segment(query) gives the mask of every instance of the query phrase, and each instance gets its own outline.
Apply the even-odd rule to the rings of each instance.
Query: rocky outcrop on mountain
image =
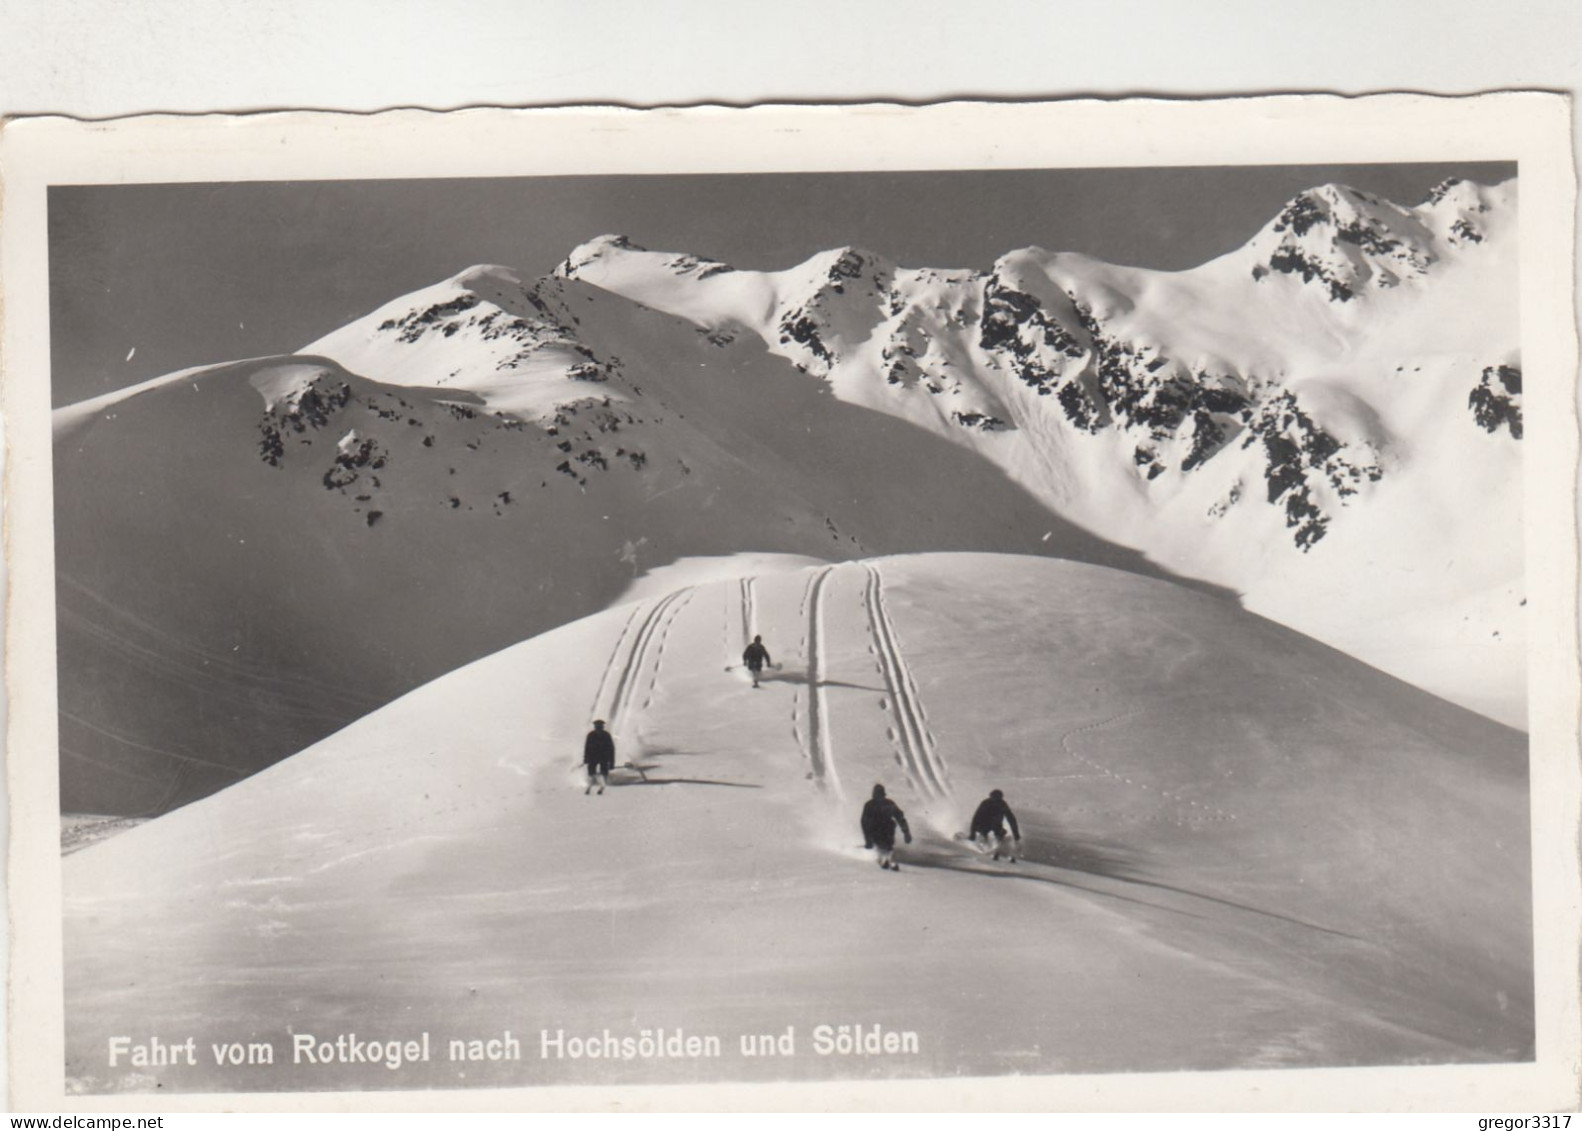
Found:
[[[807,264],[813,277],[801,296],[786,302],[777,316],[778,343],[802,369],[819,376],[827,375],[847,345],[851,329],[869,329],[883,313],[883,304],[894,275],[894,267],[875,255],[853,248],[844,248],[822,254]]]
[[[1085,393],[1076,393],[1069,401],[1063,391],[1070,386],[1060,378],[1070,362],[1083,358],[1093,345],[1080,318],[1073,305],[1064,311],[1047,311],[1036,298],[1009,285],[997,270],[984,281],[977,345],[988,354],[999,354],[1019,380],[1042,396],[1057,395],[1074,425],[1092,432],[1102,423]]]
[[[348,507],[374,525],[381,500],[397,500],[404,506],[434,507],[459,514],[485,506],[504,518],[515,497],[506,482],[470,484],[464,492],[454,487],[458,462],[477,470],[502,460],[530,472],[537,468],[547,481],[554,472],[586,487],[589,474],[608,473],[614,466],[642,472],[648,461],[640,436],[646,419],[609,396],[569,395],[557,402],[545,419],[528,421],[512,414],[474,404],[396,391],[324,367],[307,369],[263,408],[258,424],[260,461],[279,470],[306,462],[313,467],[323,488],[345,499]],[[433,321],[428,328],[444,337],[443,323]],[[474,308],[476,304],[454,305],[452,315]],[[445,481],[436,481],[437,468],[446,465]],[[340,431],[332,447],[326,442]]]
[[[1260,442],[1267,461],[1264,471],[1268,503],[1282,505],[1297,548],[1309,550],[1328,531],[1335,507],[1360,491],[1365,484],[1378,482],[1384,475],[1376,453],[1365,444],[1347,446],[1313,422],[1292,392],[1282,391],[1265,399],[1249,421],[1243,448]]]
[[[262,437],[258,444],[262,461],[279,468],[286,454],[286,439],[293,433],[300,437],[311,429],[316,430],[329,426],[333,418],[350,401],[352,394],[350,385],[343,381],[336,381],[326,373],[307,379],[274,404],[267,405],[258,426]]]
[[[1261,475],[1268,484],[1267,503],[1282,506],[1295,548],[1306,552],[1325,535],[1337,507],[1385,474],[1377,450],[1366,442],[1347,443],[1330,434],[1305,410],[1299,396],[1275,379],[1191,370],[1159,344],[1130,340],[1106,327],[1076,292],[1060,295],[1053,311],[1029,293],[1008,286],[997,273],[986,279],[978,348],[1040,396],[1050,396],[1075,431],[1094,437],[1109,429],[1126,437],[1136,474],[1150,482],[1170,473],[1185,474],[1204,469],[1217,454],[1240,435],[1242,450],[1258,445],[1267,459]]]
[[[1512,437],[1519,440],[1522,436],[1522,417],[1521,406],[1522,376],[1520,368],[1503,364],[1485,368],[1469,396],[1469,406],[1477,423],[1488,432],[1496,434],[1503,425]]]

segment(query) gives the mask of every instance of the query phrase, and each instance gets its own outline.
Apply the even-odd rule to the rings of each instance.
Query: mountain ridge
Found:
[[[744,271],[694,253],[651,252],[618,235],[587,240],[543,280],[484,263],[389,302],[290,355],[190,369],[55,412],[57,493],[62,590],[63,788],[68,808],[163,805],[211,788],[191,767],[224,749],[239,774],[292,752],[362,709],[479,655],[606,606],[644,573],[683,558],[753,552],[830,560],[942,549],[1044,554],[1111,565],[1212,590],[1415,684],[1518,727],[1524,719],[1520,529],[1520,360],[1514,336],[1514,182],[1495,188],[1452,184],[1415,211],[1339,189],[1286,209],[1243,248],[1186,272],[1151,272],[1033,248],[1005,253],[989,272],[902,267],[859,247],[831,248],[784,272]],[[255,672],[278,664],[290,688],[335,684],[341,705],[278,724],[295,700]],[[1311,272],[1253,268],[1299,252],[1324,269]],[[503,608],[475,608],[458,594],[504,592]]]
[[[1490,188],[1462,181],[1442,184],[1415,210],[1340,185],[1300,193],[1241,248],[1187,271],[1167,272],[1111,266],[1083,256],[1031,248],[1005,253],[988,272],[903,269],[857,249],[838,247],[781,272],[718,271],[707,280],[663,269],[676,258],[609,236],[585,244],[560,271],[692,321],[713,341],[746,332],[845,399],[902,417],[981,452],[1066,518],[1147,555],[1177,573],[1242,591],[1251,607],[1333,643],[1339,626],[1303,611],[1298,588],[1317,584],[1316,600],[1345,604],[1342,592],[1301,561],[1268,559],[1254,568],[1219,543],[1268,546],[1281,539],[1305,558],[1340,530],[1347,545],[1313,560],[1344,558],[1350,578],[1381,556],[1353,516],[1399,479],[1417,500],[1390,505],[1449,514],[1462,529],[1449,536],[1463,575],[1428,594],[1414,593],[1433,545],[1385,536],[1391,558],[1411,564],[1384,583],[1432,618],[1435,604],[1472,599],[1492,571],[1507,578],[1503,596],[1484,595],[1475,616],[1488,648],[1468,634],[1459,646],[1504,653],[1506,669],[1521,666],[1519,530],[1497,547],[1488,545],[1485,524],[1499,516],[1473,506],[1457,517],[1453,499],[1486,500],[1493,481],[1511,498],[1519,471],[1520,365],[1513,297],[1515,181]],[[1418,664],[1408,676],[1453,695],[1475,693],[1476,677],[1452,691],[1450,673]],[[1342,646],[1399,673],[1398,660],[1351,635]],[[1500,717],[1517,719],[1521,692],[1507,673]],[[766,312],[746,301],[774,297]]]

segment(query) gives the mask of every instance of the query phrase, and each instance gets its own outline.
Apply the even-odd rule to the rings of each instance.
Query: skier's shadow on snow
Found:
[[[703,756],[708,752],[697,750],[687,750],[664,747],[652,747],[644,746],[641,756],[646,759],[665,759],[675,757],[696,757]],[[653,770],[656,764],[646,761],[641,764],[644,770]],[[627,763],[628,766],[634,766],[639,763]]]
[[[1047,824],[1028,822],[1027,834],[1018,850],[1018,861],[1054,870],[1096,876],[1133,886],[1206,902],[1350,940],[1361,941],[1360,936],[1150,877],[1140,855],[1114,842],[1074,838]],[[962,859],[958,851],[939,855],[930,853],[912,862],[919,867],[933,867],[1001,878],[1040,882],[1168,911],[1198,919],[1208,918],[1180,907],[1125,895],[1115,891],[1031,871],[1016,871],[1021,865],[990,864],[986,858],[981,865]]]
[[[805,670],[793,670],[788,669],[771,672],[765,672],[760,675],[760,683],[781,682],[804,685],[810,682],[809,673]],[[889,690],[885,687],[865,685],[844,681],[824,679],[816,681],[817,686],[823,688],[842,688],[874,692],[883,694]]]
[[[698,785],[753,789],[762,789],[761,785],[750,783],[731,782],[711,779],[689,778],[640,778],[636,780],[610,782],[610,789],[642,786],[683,785]]]
[[[635,780],[615,781],[610,782],[610,789],[632,787],[674,785],[697,785],[752,789],[762,789],[761,785],[750,783],[732,782],[712,779],[690,778],[661,778],[641,777]]]
[[[1043,826],[1030,830],[1033,850],[1025,858],[1054,867],[1101,876],[1139,887],[1178,895],[1354,941],[1362,941],[1360,937],[1299,918],[1153,878],[1139,864],[1139,860],[1134,854],[1129,860],[1123,849],[1100,842],[1085,843],[1060,835],[1057,830]]]
[[[991,863],[987,856],[979,860],[972,855],[976,850],[957,844],[941,847],[920,840],[898,851],[898,857],[909,867],[955,872],[980,877],[1028,883],[1038,883],[1201,919],[1207,917],[1165,904],[1078,882],[1074,877],[1068,878],[1028,869],[1026,865],[1043,865],[1072,872],[1106,876],[1131,883],[1116,859],[1090,846],[1077,847],[1065,841],[1060,847],[1071,854],[1060,862],[1053,861],[1047,842],[1041,843],[1037,853],[1028,853],[1029,843],[1025,838],[1016,864]]]
[[[657,776],[650,776],[656,771],[662,771],[663,767],[657,762],[626,762],[619,768],[637,776],[609,781],[609,787],[613,789],[633,786],[686,785],[698,785],[754,789],[764,788],[758,784],[689,777],[685,778]],[[687,753],[696,753],[671,750],[657,750],[648,752],[654,757],[664,757]]]
[[[1126,882],[1146,881],[1142,855],[1118,843],[1094,838],[1080,839],[1063,833],[1057,826],[1029,820],[1026,839],[1019,848],[1019,859],[1066,870],[1097,875]]]
[[[1148,884],[1139,854],[1115,842],[1071,837],[1048,825],[1025,822],[1025,837],[1015,848],[1018,864],[992,862],[968,843],[957,842],[941,853],[921,844],[912,852],[914,865],[1009,879],[1043,883],[1158,907],[1162,906],[1077,882],[1072,878],[1062,878],[1023,867],[1028,864],[1063,872],[1093,875],[1123,882]]]

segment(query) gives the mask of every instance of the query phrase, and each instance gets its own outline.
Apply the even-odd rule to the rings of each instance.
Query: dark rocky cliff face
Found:
[[[1522,375],[1520,369],[1509,365],[1498,365],[1485,368],[1478,383],[1469,394],[1469,405],[1478,424],[1490,433],[1496,433],[1504,426],[1512,437],[1520,440],[1523,434],[1521,409]]]

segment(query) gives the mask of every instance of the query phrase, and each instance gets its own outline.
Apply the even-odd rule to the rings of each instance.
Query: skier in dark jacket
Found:
[[[764,666],[770,663],[770,657],[766,648],[762,643],[761,636],[755,635],[753,639],[744,652],[742,658],[745,665],[751,674],[753,687],[758,689],[759,685],[760,674]]]
[[[1004,851],[1009,856],[1010,862],[1016,863],[1015,846],[1007,849],[1005,843],[1006,834],[1005,823],[1009,822],[1010,832],[1015,844],[1019,846],[1020,834],[1017,819],[1004,798],[1001,790],[995,788],[977,808],[972,819],[970,833],[972,839],[986,849],[993,848],[993,858],[998,860]]]
[[[872,797],[863,808],[860,821],[865,840],[865,847],[876,850],[879,867],[899,872],[899,866],[894,862],[895,832],[898,825],[907,843],[911,844],[912,836],[903,812],[893,800],[887,799],[883,785],[877,784],[873,787]]]
[[[584,763],[587,770],[588,784],[585,790],[585,796],[597,785],[597,793],[602,794],[613,769],[615,757],[615,746],[613,738],[605,729],[605,720],[594,720],[592,731],[586,736],[584,750]]]

